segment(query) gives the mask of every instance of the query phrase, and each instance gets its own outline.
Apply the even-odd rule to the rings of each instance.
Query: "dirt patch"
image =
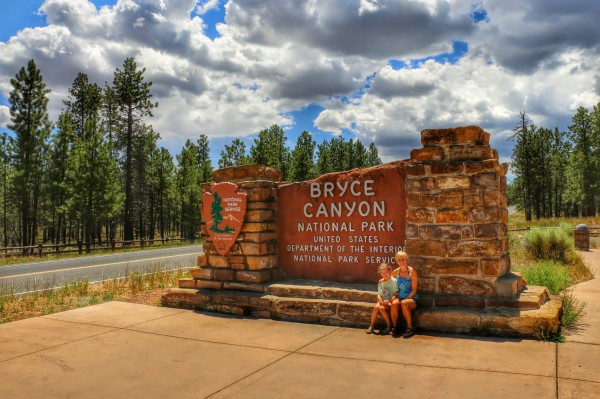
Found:
[[[140,304],[155,306],[161,306],[161,299],[162,295],[168,291],[168,289],[158,289],[156,290],[142,291],[129,296],[121,297],[117,300],[124,302]]]

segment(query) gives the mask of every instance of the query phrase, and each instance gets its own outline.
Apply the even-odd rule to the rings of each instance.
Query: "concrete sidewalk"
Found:
[[[600,398],[600,278],[576,286],[577,297],[587,302],[586,328],[568,337],[568,343],[559,344],[527,340],[439,335],[417,335],[409,339],[365,335],[363,330],[245,318],[116,302],[0,325],[0,398],[226,398],[347,398],[352,397],[479,398]],[[596,270],[600,270],[600,252],[596,250],[585,255]]]

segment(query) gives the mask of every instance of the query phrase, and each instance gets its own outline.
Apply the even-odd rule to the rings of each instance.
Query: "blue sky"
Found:
[[[522,0],[517,8],[510,2],[470,1],[324,0],[309,4],[291,0],[265,0],[257,3],[244,0],[136,0],[132,2],[72,0],[20,1],[0,0],[0,132],[9,124],[7,101],[11,78],[28,59],[35,58],[51,91],[49,109],[55,121],[61,109],[61,101],[79,70],[88,74],[91,80],[103,84],[126,57],[134,56],[139,65],[146,68],[146,78],[154,82],[153,93],[159,105],[151,122],[162,138],[160,144],[177,155],[186,139],[196,140],[200,132],[209,135],[215,165],[222,147],[238,136],[250,146],[257,132],[275,123],[284,126],[291,147],[304,129],[312,133],[317,143],[341,134],[347,139],[360,139],[366,145],[375,141],[385,162],[407,157],[410,150],[420,145],[419,136],[421,129],[477,124],[492,133],[492,143],[506,162],[510,157],[513,145],[507,139],[520,111],[525,110],[537,125],[565,129],[578,106],[590,107],[598,103],[600,51],[600,29],[595,18],[600,12],[599,4],[583,0],[571,0],[567,11],[560,0]]]

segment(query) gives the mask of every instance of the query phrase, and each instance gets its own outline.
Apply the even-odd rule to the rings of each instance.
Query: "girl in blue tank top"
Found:
[[[417,293],[418,281],[418,276],[416,271],[407,264],[408,260],[408,256],[403,250],[396,253],[395,258],[398,268],[392,272],[392,276],[397,278],[398,293],[397,298],[392,303],[391,313],[392,317],[392,333],[397,335],[397,322],[400,310],[406,322],[407,328],[402,337],[408,338],[414,335],[414,329],[412,323],[412,316],[411,312],[417,308],[419,298]]]

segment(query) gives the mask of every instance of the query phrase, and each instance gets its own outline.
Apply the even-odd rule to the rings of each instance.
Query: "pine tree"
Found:
[[[200,170],[200,166],[198,163],[198,147],[188,138],[181,152],[177,157],[178,162],[177,179],[177,186],[179,195],[180,209],[180,220],[181,236],[192,240],[199,229],[201,220],[199,211],[201,198],[200,185],[201,181]]]
[[[220,168],[222,168],[234,166],[238,166],[251,163],[250,157],[246,156],[246,147],[245,143],[241,140],[236,138],[232,141],[231,145],[225,145],[223,150],[220,154],[220,158],[218,162]]]
[[[66,244],[67,236],[67,216],[65,203],[68,195],[66,178],[67,172],[67,162],[69,158],[72,146],[75,139],[74,126],[71,115],[68,111],[62,113],[59,117],[56,134],[52,138],[52,148],[50,152],[50,162],[49,173],[50,187],[49,191],[52,217],[50,237],[55,244],[61,241]]]
[[[295,147],[291,154],[291,180],[296,181],[302,181],[311,179],[313,176],[315,166],[314,155],[316,144],[309,132],[303,131],[299,136]]]
[[[600,176],[598,169],[598,162],[596,157],[600,139],[600,134],[594,132],[592,118],[588,110],[583,107],[579,107],[572,119],[573,124],[569,126],[569,137],[573,144],[573,149],[570,160],[573,169],[572,174],[573,177],[578,176],[573,182],[578,182],[579,187],[572,186],[571,189],[581,196],[581,212],[583,216],[593,216],[596,212],[595,201],[596,193],[599,187],[598,180]]]
[[[259,132],[258,138],[254,139],[254,144],[250,149],[250,157],[252,162],[276,169],[281,171],[284,180],[289,179],[290,150],[285,145],[287,139],[283,130],[277,125],[272,125],[269,129],[265,129]]]
[[[147,132],[144,122],[144,118],[153,116],[152,111],[158,104],[151,101],[152,96],[150,92],[151,82],[144,82],[144,76],[145,68],[139,71],[133,58],[127,58],[124,62],[122,70],[117,68],[114,74],[113,87],[116,99],[119,129],[117,133],[117,147],[122,153],[122,161],[124,168],[124,186],[125,190],[124,219],[124,237],[126,241],[134,239],[134,150],[137,140]]]
[[[373,142],[371,142],[368,148],[366,156],[365,166],[368,167],[376,166],[381,164],[382,162],[379,156],[377,148]]]
[[[2,241],[4,247],[8,247],[8,201],[8,183],[10,164],[10,155],[9,140],[6,133],[0,133],[0,174],[2,193],[0,198],[2,202]]]
[[[37,240],[38,228],[38,209],[43,178],[48,139],[52,125],[49,120],[47,109],[48,100],[47,95],[51,92],[46,87],[41,73],[33,59],[27,63],[27,68],[22,67],[11,82],[13,89],[9,95],[11,120],[12,124],[7,127],[17,134],[13,144],[14,170],[15,168],[14,187],[19,207],[21,222],[20,231],[22,246],[34,245]]]

